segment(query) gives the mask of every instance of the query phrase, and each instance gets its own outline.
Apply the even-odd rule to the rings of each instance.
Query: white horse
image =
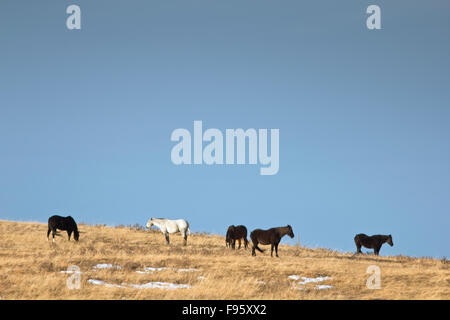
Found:
[[[165,236],[167,244],[169,244],[169,234],[180,232],[184,239],[184,245],[188,244],[187,243],[187,234],[190,233],[189,224],[186,220],[180,219],[176,220],[172,220],[159,218],[150,218],[147,223],[146,227],[149,228],[154,225],[158,227]]]

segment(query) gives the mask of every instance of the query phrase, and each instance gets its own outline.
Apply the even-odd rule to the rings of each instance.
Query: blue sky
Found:
[[[229,224],[245,224],[249,230],[290,224],[304,245],[354,252],[353,236],[358,233],[393,235],[395,247],[382,248],[381,255],[450,256],[447,234],[450,226],[450,103],[450,5],[448,1],[236,1],[45,1],[33,2],[5,0],[0,3],[0,219],[44,222],[52,214],[71,215],[78,221],[111,225],[145,223],[149,217],[187,218],[192,230],[224,234]],[[280,170],[276,176],[260,176],[259,165],[229,166],[175,166],[170,160],[172,131],[180,127],[193,131],[193,120],[202,120],[204,128],[255,128],[280,129]],[[382,30],[370,31],[366,28],[366,9],[371,3],[380,5],[382,12]],[[82,30],[66,29],[66,8],[71,4],[80,5],[82,13]]]

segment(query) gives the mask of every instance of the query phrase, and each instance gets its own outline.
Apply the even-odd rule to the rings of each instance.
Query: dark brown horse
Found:
[[[280,241],[283,236],[288,235],[292,238],[295,237],[291,226],[290,225],[283,227],[273,228],[266,230],[257,229],[251,232],[250,237],[253,243],[252,252],[252,256],[256,256],[255,249],[263,253],[263,250],[258,247],[259,243],[263,245],[271,245],[271,256],[273,256],[273,251],[275,247],[276,257],[278,257],[278,246]]]
[[[49,240],[49,236],[51,231],[52,233],[52,239],[53,243],[55,240],[55,236],[57,233],[57,229],[67,231],[68,237],[69,242],[70,240],[71,234],[74,233],[74,237],[75,241],[79,241],[79,233],[77,225],[75,221],[71,216],[63,217],[56,215],[52,216],[48,219],[48,225],[47,240]]]
[[[238,249],[240,249],[241,245],[241,239],[245,240],[244,241],[244,246],[246,250],[248,246],[247,233],[247,229],[245,226],[241,225],[238,226],[230,225],[227,231],[226,238],[226,246],[228,246],[235,250],[235,246],[236,240],[240,243]]]
[[[355,243],[357,248],[357,250],[356,254],[362,253],[361,251],[361,247],[363,246],[370,249],[374,249],[374,254],[378,256],[382,245],[387,242],[390,246],[393,246],[393,242],[392,237],[391,235],[378,235],[368,236],[365,234],[357,234],[354,238]]]

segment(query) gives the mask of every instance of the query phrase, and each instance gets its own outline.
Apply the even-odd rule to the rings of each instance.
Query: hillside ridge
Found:
[[[158,231],[122,226],[112,226],[80,224],[80,242],[67,241],[67,234],[62,231],[54,244],[46,239],[47,224],[39,222],[20,222],[0,220],[0,299],[7,299],[290,299],[450,299],[450,273],[448,261],[439,259],[396,256],[355,255],[322,248],[314,249],[283,244],[279,248],[279,258],[270,258],[270,246],[262,246],[265,252],[252,257],[249,249],[232,250],[225,247],[225,238],[221,235],[194,233],[188,237],[187,246],[183,246],[183,240],[180,235],[171,235],[171,244],[166,246],[164,236]],[[74,281],[74,271],[78,279],[79,288],[68,288],[68,281]],[[380,289],[369,288],[375,284],[374,277],[379,270]]]

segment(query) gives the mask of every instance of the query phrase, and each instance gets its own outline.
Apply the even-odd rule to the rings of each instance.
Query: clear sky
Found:
[[[71,215],[79,222],[108,225],[145,223],[149,217],[187,218],[192,230],[224,234],[229,224],[245,224],[249,230],[291,224],[303,245],[354,252],[354,234],[392,234],[395,246],[381,249],[381,255],[450,256],[448,234],[450,227],[450,1],[335,1],[213,0],[41,1],[1,0],[0,10],[0,219],[46,222],[50,214]],[[193,120],[202,120],[204,128],[280,129],[280,169],[276,176],[259,175],[259,165],[175,166],[171,161],[171,132],[184,127],[193,132]],[[371,3],[381,6],[382,30],[369,31],[366,27],[366,9]],[[67,30],[65,9],[72,4],[80,5],[82,14],[81,30]],[[284,239],[284,243],[294,244],[296,240]]]

